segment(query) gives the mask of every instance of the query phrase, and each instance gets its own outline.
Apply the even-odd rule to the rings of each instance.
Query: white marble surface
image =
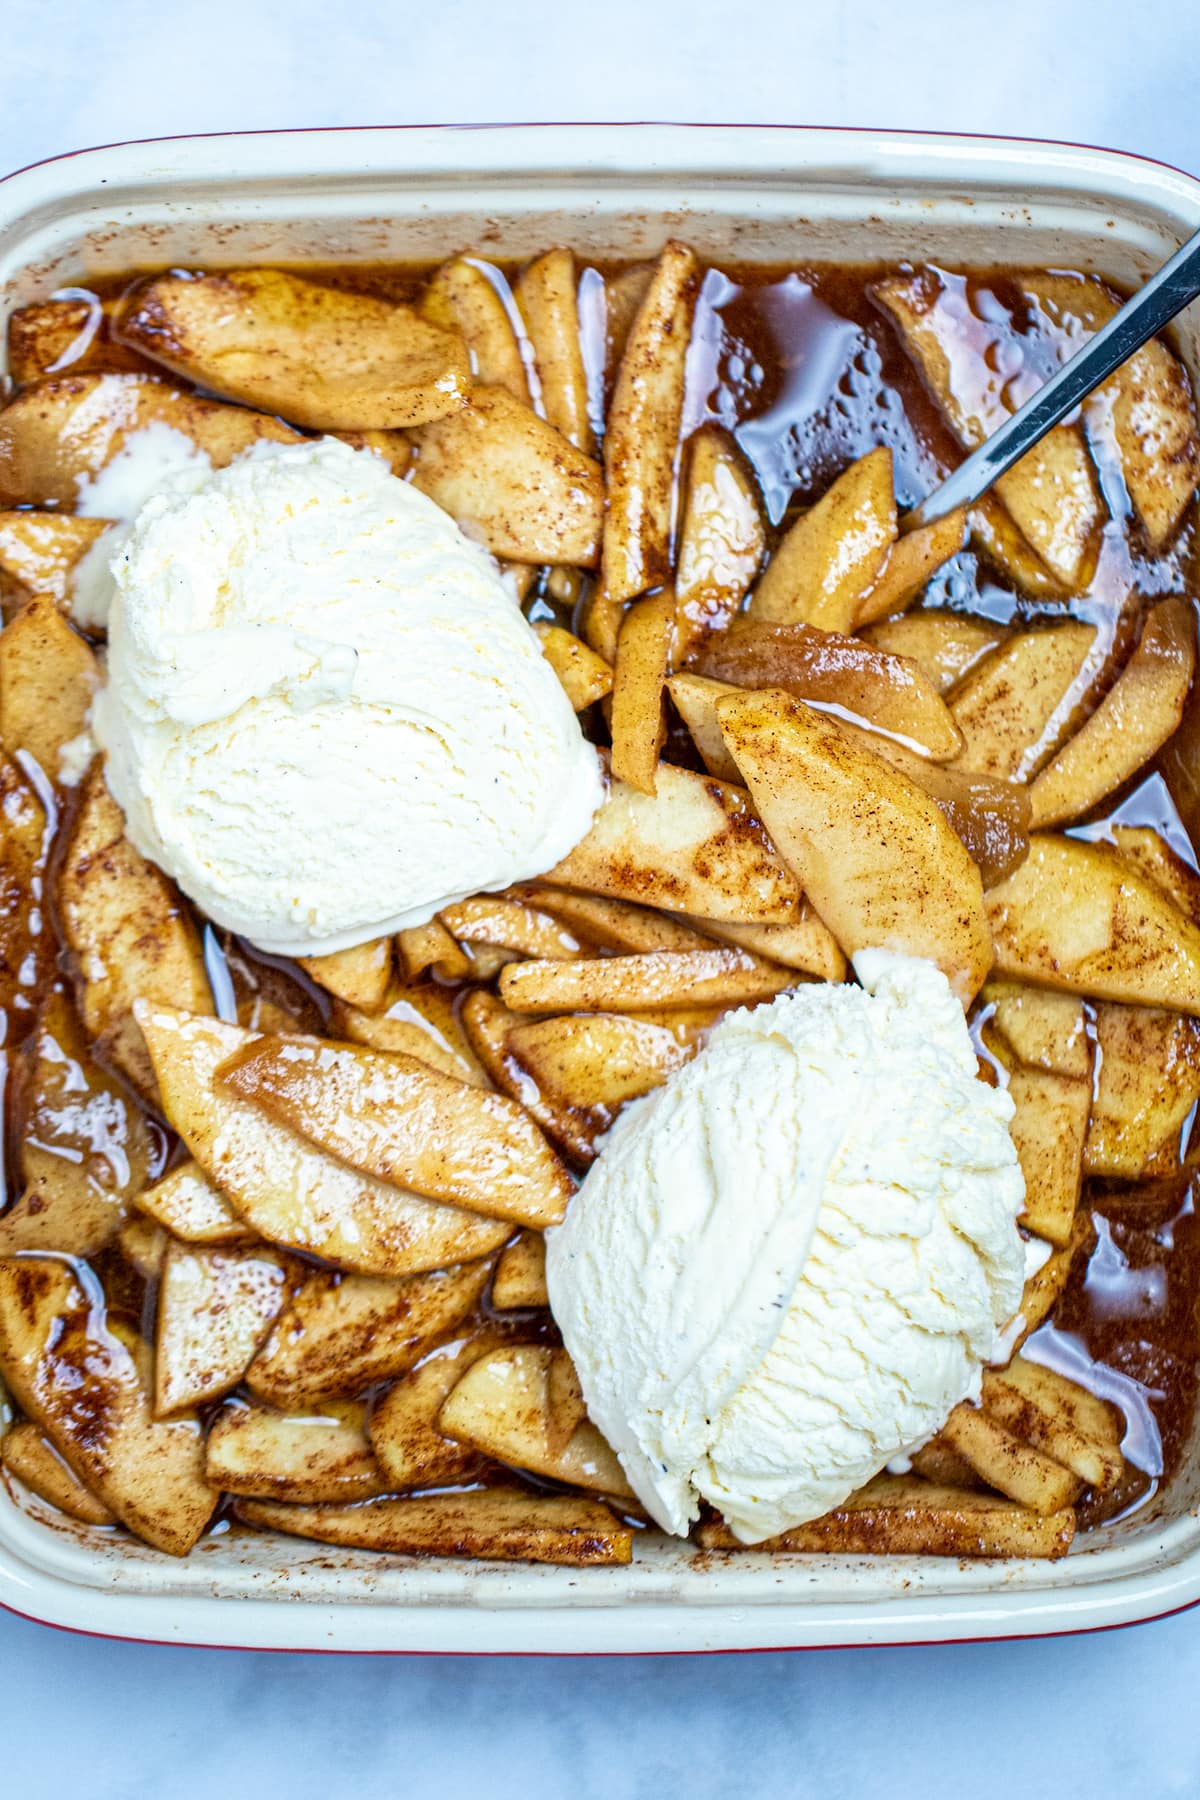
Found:
[[[1200,1613],[1100,1637],[1021,1645],[613,1662],[328,1659],[185,1651],[89,1642],[0,1616],[0,1795],[32,1800],[77,1790],[96,1800],[225,1795],[301,1799],[461,1793],[478,1781],[493,1795],[615,1800],[645,1796],[916,1796],[939,1790],[982,1800],[1020,1794],[1192,1796],[1200,1792],[1194,1693],[1200,1662]],[[1065,138],[1129,148],[1200,172],[1196,95],[1200,18],[1193,0],[1006,0],[923,0],[793,0],[752,8],[711,0],[605,0],[598,5],[382,0],[66,0],[6,0],[0,11],[0,166],[7,168],[88,144],[177,132],[294,125],[450,121],[665,118],[913,126]]]

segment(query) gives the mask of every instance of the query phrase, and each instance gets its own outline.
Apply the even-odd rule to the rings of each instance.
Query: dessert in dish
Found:
[[[152,274],[24,308],[9,321],[12,394],[0,415],[0,667],[11,1201],[0,1219],[0,1369],[16,1409],[0,1453],[9,1476],[94,1529],[125,1529],[180,1555],[210,1529],[266,1528],[381,1550],[602,1564],[629,1560],[648,1521],[717,1548],[1058,1556],[1085,1527],[1138,1506],[1174,1470],[1191,1426],[1197,1354],[1191,1196],[1200,979],[1193,700],[1197,430],[1187,373],[1154,342],[971,513],[901,538],[896,518],[1118,304],[1099,281],[1062,272],[707,268],[673,242],[653,265],[593,267],[556,248],[519,271],[463,254],[432,271],[357,268]]]

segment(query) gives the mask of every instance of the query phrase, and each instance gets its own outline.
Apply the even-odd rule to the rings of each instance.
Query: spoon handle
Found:
[[[934,522],[958,508],[972,505],[1051,429],[1200,293],[1200,234],[1199,230],[1063,367],[917,507],[904,516],[899,527],[903,533]]]

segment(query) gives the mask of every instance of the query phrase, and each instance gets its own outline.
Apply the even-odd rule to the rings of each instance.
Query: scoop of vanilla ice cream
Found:
[[[641,1501],[665,1530],[684,1533],[704,1498],[718,1508],[738,1538],[751,1543],[820,1515],[942,1425],[955,1403],[979,1392],[983,1366],[1003,1349],[999,1332],[1021,1302],[1025,1254],[1015,1222],[1025,1190],[1008,1127],[1014,1109],[1008,1095],[981,1082],[962,1010],[943,975],[929,963],[872,949],[854,959],[861,986],[812,984],[722,1021],[695,1059],[620,1116],[559,1228],[546,1233],[550,1304],[578,1372],[590,1414],[611,1443]]]
[[[602,796],[602,773],[555,675],[494,561],[430,500],[394,476],[378,457],[330,439],[260,446],[221,472],[185,468],[144,504],[112,553],[107,682],[93,706],[93,731],[107,755],[107,777],[137,848],[171,874],[207,915],[273,953],[323,954],[418,923],[454,900],[538,873],[554,864],[585,834]]]

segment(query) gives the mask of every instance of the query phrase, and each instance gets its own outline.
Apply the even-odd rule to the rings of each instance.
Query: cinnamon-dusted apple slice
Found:
[[[690,440],[687,496],[680,533],[675,586],[676,654],[684,663],[712,632],[723,629],[738,611],[765,556],[766,538],[761,502],[753,477],[728,435],[714,426],[705,426]]]
[[[545,878],[547,882],[705,917],[757,923],[787,923],[797,919],[801,902],[800,885],[781,859],[743,789],[665,763],[659,767],[654,797],[642,794],[622,782],[614,782],[587,835]]]
[[[136,1209],[183,1243],[210,1246],[243,1243],[254,1236],[244,1221],[194,1161],[190,1159],[157,1182],[137,1194]]]
[[[837,982],[846,978],[846,959],[833,935],[806,900],[802,903],[801,916],[795,923],[783,925],[760,925],[708,920],[695,921],[714,938],[732,944],[760,958],[813,976],[821,980]]]
[[[151,375],[96,373],[55,377],[22,392],[0,412],[0,497],[17,504],[77,504],[92,480],[124,449],[133,435],[149,427],[170,428],[221,469],[260,440],[294,442],[300,435],[270,414],[258,413],[186,392]]]
[[[7,337],[8,373],[17,387],[25,387],[45,377],[69,371],[76,374],[97,369],[116,370],[146,370],[149,366],[143,356],[112,341],[111,328],[120,304],[119,298],[102,301],[95,297],[71,299],[66,298],[35,302],[16,309],[9,315]]]
[[[780,688],[812,704],[834,706],[854,715],[863,724],[893,735],[921,754],[941,762],[959,754],[964,739],[944,701],[917,664],[843,634],[802,624],[775,624],[747,618],[710,640],[695,660],[697,673],[743,688]]]
[[[881,649],[916,663],[939,693],[943,696],[984,656],[1004,642],[1009,632],[995,622],[965,614],[922,608],[896,618],[881,620],[862,629],[865,640]]]
[[[151,1355],[142,1341],[104,1322],[102,1298],[93,1274],[83,1264],[32,1256],[0,1261],[0,1372],[22,1411],[44,1431],[80,1480],[135,1534],[167,1554],[187,1555],[207,1526],[219,1497],[205,1480],[202,1434],[195,1416],[157,1422],[151,1407]]]
[[[1166,1009],[1103,1004],[1096,1007],[1095,1026],[1098,1052],[1095,1091],[1084,1152],[1084,1168],[1089,1175],[1121,1180],[1138,1180],[1165,1162],[1163,1173],[1174,1173],[1179,1162],[1181,1132],[1200,1095],[1200,1021]]]
[[[600,467],[501,386],[474,387],[468,402],[451,415],[420,429],[413,483],[497,556],[523,563],[551,562],[592,568],[598,557],[605,487]]]
[[[74,575],[80,563],[109,527],[109,521],[66,514],[28,510],[0,513],[0,597],[9,607],[42,595],[52,598],[59,609],[70,614]]]
[[[730,695],[718,702],[718,715],[730,749],[749,782],[755,803],[806,893],[849,957],[864,947],[879,947],[928,958],[940,967],[965,1005],[986,978],[993,957],[978,869],[934,802],[910,781],[869,752],[835,722],[778,690]]]
[[[63,752],[80,740],[100,678],[96,657],[85,639],[71,627],[50,595],[39,595],[22,607],[0,633],[0,743],[8,756],[23,751],[31,755],[51,782],[59,783],[65,774],[75,780],[75,771],[63,768]]]
[[[492,1273],[492,1263],[485,1261],[394,1280],[320,1272],[310,1275],[291,1298],[247,1372],[247,1385],[259,1398],[282,1408],[293,1408],[310,1401],[355,1394],[404,1373],[455,1332],[474,1314]]]
[[[1035,779],[1030,792],[1033,825],[1041,829],[1083,816],[1149,762],[1178,726],[1194,672],[1196,652],[1196,620],[1193,602],[1176,597],[1159,603],[1149,613],[1137,648],[1102,703]]]
[[[448,929],[460,943],[483,944],[515,951],[522,955],[557,960],[573,960],[582,954],[580,942],[558,919],[523,901],[500,895],[482,895],[453,904],[443,909],[439,916]]]
[[[387,1483],[372,1453],[365,1429],[365,1405],[360,1401],[331,1401],[293,1414],[241,1397],[229,1400],[214,1419],[206,1440],[206,1472],[209,1482],[226,1494],[306,1504],[349,1503],[387,1492]]]
[[[1044,1516],[997,1494],[943,1486],[918,1477],[881,1474],[831,1512],[754,1546],[741,1545],[721,1520],[700,1525],[696,1538],[704,1549],[797,1553],[935,1555],[957,1557],[1032,1557],[1056,1559],[1066,1554],[1075,1533],[1075,1513],[1070,1507]]]
[[[187,379],[239,402],[280,414],[307,428],[360,430],[408,427],[441,417],[461,403],[470,381],[466,349],[460,334],[430,323],[408,306],[323,285],[280,270],[247,268],[203,276],[159,275],[141,288],[123,308],[116,337]]]
[[[991,1487],[1042,1517],[1054,1515],[1073,1505],[1085,1484],[1074,1472],[1008,1429],[981,1407],[965,1401],[955,1407],[939,1435],[946,1444],[964,1458]]]
[[[1194,399],[1187,371],[1161,340],[1153,339],[1133,355],[1090,399],[1086,406],[1090,419],[1108,409],[1128,491],[1153,549],[1161,550],[1177,528],[1200,480],[1200,443]],[[1034,299],[1052,329],[1063,334],[1067,355],[1077,349],[1080,335],[1091,335],[1114,316],[1123,302],[1097,279],[1033,272],[1019,276],[1021,288]]]
[[[543,620],[535,623],[533,627],[541,642],[543,654],[554,670],[574,710],[579,713],[611,692],[613,682],[613,666],[582,640],[562,627]]]
[[[312,1145],[215,1083],[216,1070],[251,1039],[251,1034],[224,1022],[145,1003],[137,1011],[158,1080],[164,1112],[200,1165],[250,1227],[273,1242],[313,1254],[337,1266],[370,1274],[398,1276],[470,1260],[502,1246],[511,1228],[461,1208],[440,1205],[390,1183],[369,1178],[315,1149]]]
[[[161,1418],[223,1395],[241,1380],[284,1303],[289,1272],[285,1258],[264,1245],[252,1248],[194,1246],[171,1241],[167,1246],[159,1278],[155,1367],[155,1412]]]
[[[123,817],[106,784],[102,764],[97,760],[86,778],[58,868],[57,897],[64,938],[74,955],[79,1006],[85,1026],[97,1045],[153,1104],[158,1099],[155,1078],[132,1008],[141,999],[197,1013],[210,1011],[212,1004],[198,932],[171,882],[153,865],[141,857],[125,835]]]
[[[1016,634],[973,667],[948,697],[949,708],[964,740],[955,766],[1001,779],[1025,779],[1053,752],[1069,721],[1069,702],[1097,636],[1094,627],[1080,621],[1072,621]]]
[[[121,1084],[96,1065],[68,1000],[60,994],[50,994],[45,1001],[36,1026],[22,1047],[16,1070],[17,1164],[22,1186],[21,1198],[0,1217],[0,1256],[33,1249],[88,1256],[102,1249],[122,1225],[130,1204],[146,1180],[153,1149],[146,1119]]]
[[[1161,890],[1133,869],[1111,846],[1046,834],[1033,837],[1026,863],[987,895],[987,913],[994,940],[997,973],[1094,998],[1200,1013],[1200,931]]]
[[[421,317],[452,333],[459,333],[465,343],[473,377],[479,383],[503,387],[520,402],[529,404],[529,386],[518,340],[503,300],[482,266],[467,255],[457,255],[442,265],[431,278],[420,301]]]
[[[435,983],[392,982],[381,1011],[371,1014],[344,1005],[335,1008],[331,1027],[335,1035],[380,1051],[405,1053],[426,1062],[443,1073],[484,1088],[489,1086],[487,1076],[475,1055],[458,1016],[453,991]]]
[[[1195,923],[1200,925],[1200,875],[1179,856],[1154,828],[1114,824],[1111,829],[1112,840],[1122,859],[1161,890]]]
[[[376,1012],[382,1008],[387,993],[392,965],[392,938],[376,938],[348,949],[320,956],[298,958],[300,965],[312,979],[337,999],[364,1012]]]
[[[1092,1074],[1092,1051],[1083,1004],[1075,996],[1013,982],[996,980],[987,982],[980,999],[991,1011],[986,1030],[999,1036],[1014,1061],[1090,1083]]]
[[[721,733],[715,710],[716,702],[724,693],[731,691],[733,684],[686,670],[670,676],[667,686],[672,702],[687,728],[709,774],[722,781],[738,783],[741,776]]]
[[[555,247],[536,258],[520,275],[515,294],[532,349],[546,417],[572,444],[589,455],[595,455],[595,437],[590,417],[587,373],[583,358],[577,298],[578,279],[574,253],[566,247]]]
[[[0,1440],[0,1465],[40,1498],[72,1518],[84,1524],[106,1526],[116,1524],[115,1515],[79,1479],[36,1425],[26,1421],[10,1427]]]
[[[253,1039],[218,1068],[217,1085],[361,1172],[444,1202],[537,1228],[562,1221],[570,1191],[570,1179],[531,1118],[514,1102],[442,1074],[416,1058],[327,1041],[264,1036]]]
[[[932,761],[913,752],[883,731],[866,730],[842,719],[843,728],[864,748],[894,767],[934,799],[978,866],[986,887],[1005,877],[1027,854],[1030,801],[1025,787]],[[739,774],[720,727],[716,704],[723,696],[740,691],[730,684],[686,673],[671,678],[670,690],[711,773],[722,778],[728,769],[736,780]],[[794,952],[777,958],[830,979],[842,978],[826,971],[839,953],[810,907],[795,926],[722,926],[710,921],[701,923],[716,936],[725,936],[762,955],[774,955],[771,944],[780,933],[784,944],[794,935]]]
[[[452,981],[464,979],[472,972],[469,959],[438,919],[433,918],[424,925],[400,930],[396,935],[396,947],[402,969],[410,982],[416,982],[429,971],[439,980]]]
[[[1019,1222],[1034,1234],[1060,1247],[1069,1243],[1081,1191],[1084,1144],[1087,1135],[1091,1096],[1091,1079],[1080,1079],[1043,1069],[1018,1066],[1010,1070],[1008,1091],[1016,1109],[1010,1130],[1025,1181],[1025,1199]]]
[[[666,582],[670,573],[670,539],[678,442],[683,407],[687,351],[699,282],[699,266],[691,249],[673,240],[663,250],[625,341],[608,414],[604,447],[607,499],[603,530],[604,589],[611,605],[618,606]]]
[[[628,1564],[632,1558],[632,1528],[621,1524],[604,1504],[571,1496],[537,1494],[526,1488],[485,1487],[461,1492],[368,1500],[351,1506],[298,1506],[258,1500],[238,1500],[235,1515],[244,1522],[333,1545],[420,1556],[460,1556],[491,1560],[540,1562],[571,1567]]]
[[[893,542],[875,579],[859,599],[854,616],[854,629],[901,612],[918,598],[935,572],[964,547],[967,520],[961,510],[912,531]]]
[[[439,1429],[446,1435],[471,1444],[486,1455],[550,1479],[624,1499],[635,1498],[617,1459],[595,1426],[582,1417],[565,1443],[559,1443],[558,1421],[550,1410],[550,1372],[553,1361],[566,1353],[540,1346],[503,1347],[475,1361],[452,1389],[439,1414]]]
[[[684,920],[676,920],[656,908],[535,882],[521,884],[511,891],[528,904],[547,911],[597,948],[630,952],[699,950],[711,947],[711,940]]]
[[[490,993],[478,990],[469,995],[463,1007],[464,1023],[496,1086],[522,1103],[553,1142],[578,1163],[589,1164],[596,1154],[596,1141],[612,1124],[620,1104],[652,1089],[691,1056],[703,1033],[720,1014],[716,1008],[654,1015],[578,1014],[539,1019],[513,1013]]]
[[[372,1407],[367,1427],[372,1450],[392,1492],[428,1488],[471,1481],[488,1461],[478,1449],[444,1436],[438,1427],[438,1415],[444,1400],[471,1364],[503,1343],[504,1333],[494,1328],[485,1328],[470,1337],[437,1348],[384,1392]],[[540,1246],[541,1236],[533,1234]]]
[[[845,634],[853,628],[862,598],[878,577],[897,532],[891,450],[877,447],[856,461],[789,530],[772,555],[752,595],[747,614],[757,623],[805,624]]]
[[[1118,1483],[1125,1468],[1120,1446],[1124,1433],[1124,1420],[1116,1407],[1061,1374],[1018,1354],[1002,1369],[985,1371],[982,1384],[982,1406],[988,1416],[1069,1470],[1093,1489],[1105,1493]]]
[[[612,771],[614,776],[644,794],[655,795],[658,757],[666,738],[665,685],[672,658],[675,621],[675,597],[669,589],[635,602],[626,612],[619,634],[611,703]]]
[[[642,1012],[657,1008],[741,1005],[771,997],[795,983],[794,971],[736,948],[717,947],[693,952],[654,952],[639,956],[601,958],[570,963],[526,961],[509,965],[501,972],[499,989],[502,1000],[512,1011],[541,1014],[575,1012]]]
[[[525,1310],[548,1307],[549,1301],[545,1270],[545,1239],[540,1233],[524,1232],[501,1253],[496,1266],[491,1295],[491,1305],[496,1311]]]

